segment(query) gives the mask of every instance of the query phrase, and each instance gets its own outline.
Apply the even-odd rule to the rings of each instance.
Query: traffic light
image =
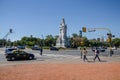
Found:
[[[108,38],[107,41],[107,42],[111,43],[112,39],[112,34],[111,33],[107,33]]]
[[[107,42],[111,43],[111,38],[109,38],[108,37]]]
[[[112,37],[115,37],[115,35],[112,35]]]
[[[111,33],[107,33],[108,38],[109,37],[112,37],[112,34]]]
[[[85,32],[86,32],[86,27],[82,27],[82,31]]]
[[[82,37],[82,30],[80,30],[79,33],[80,37]]]

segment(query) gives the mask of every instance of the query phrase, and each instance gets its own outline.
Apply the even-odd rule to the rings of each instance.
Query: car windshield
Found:
[[[11,51],[16,50],[16,48],[8,48],[4,51],[7,52],[13,52]]]
[[[18,50],[14,50],[13,53],[18,54],[26,54],[26,52],[24,51]]]
[[[15,49],[7,49],[10,51],[17,50]]]
[[[26,54],[26,52],[22,51],[21,50],[20,54]]]

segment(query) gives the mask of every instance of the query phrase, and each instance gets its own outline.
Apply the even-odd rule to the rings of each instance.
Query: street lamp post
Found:
[[[3,38],[4,41],[5,39],[5,47],[7,47],[7,40],[8,34],[9,36],[12,32],[13,34],[13,29],[9,29],[9,31]],[[3,44],[4,46],[4,43]]]

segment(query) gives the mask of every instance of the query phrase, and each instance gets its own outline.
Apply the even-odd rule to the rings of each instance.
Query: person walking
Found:
[[[110,49],[110,54],[111,58],[113,54],[114,53],[112,49]]]
[[[99,53],[100,53],[98,49],[96,47],[95,52],[95,58],[93,60],[95,61],[97,57],[99,61],[101,61],[99,57]]]
[[[81,59],[82,59],[83,53],[82,52],[82,48],[80,48]]]
[[[84,48],[83,51],[83,58],[84,62],[86,59],[88,62],[87,56],[86,58],[87,52],[86,48]]]
[[[42,57],[43,48],[41,46],[40,50],[40,54]]]

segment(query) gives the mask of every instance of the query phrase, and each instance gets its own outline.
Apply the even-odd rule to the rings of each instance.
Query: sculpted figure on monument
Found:
[[[60,30],[58,39],[57,39],[56,43],[56,47],[61,47],[65,48],[66,47],[68,42],[67,41],[67,24],[66,26],[65,22],[64,18],[63,18],[59,28],[61,28],[58,30]]]

